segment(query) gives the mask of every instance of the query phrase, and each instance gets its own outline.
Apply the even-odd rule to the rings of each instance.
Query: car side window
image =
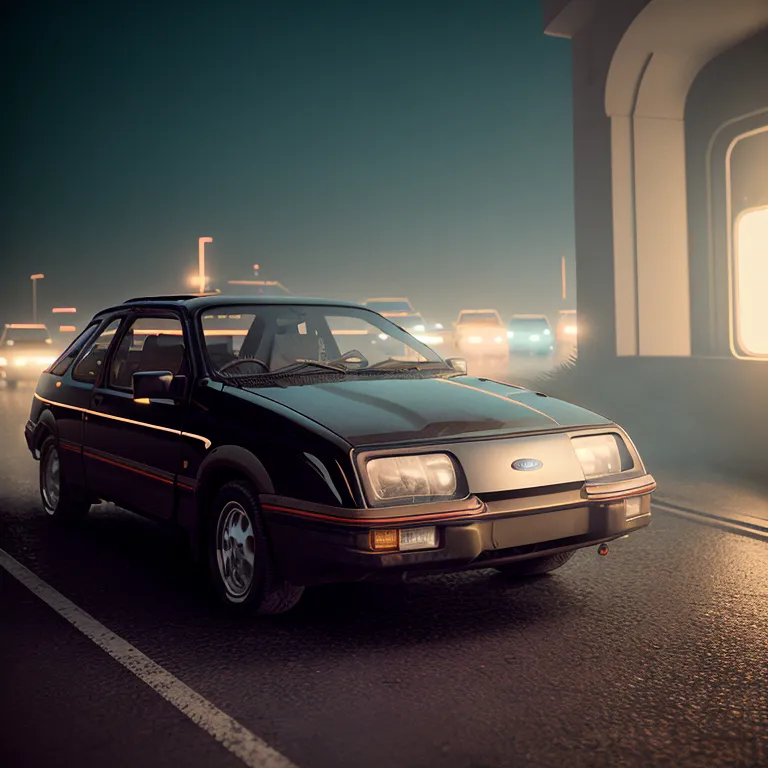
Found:
[[[137,372],[160,371],[169,371],[174,375],[187,374],[186,351],[182,324],[179,318],[141,316],[133,321],[122,336],[118,347],[112,358],[108,375],[107,387],[131,391],[133,386],[133,374]]]
[[[99,323],[94,323],[85,328],[84,331],[75,338],[49,369],[49,373],[54,375],[61,376],[69,369],[72,363],[85,345],[94,335],[98,329]]]
[[[92,384],[96,382],[103,367],[111,344],[122,320],[118,318],[111,321],[90,345],[86,345],[86,352],[77,362],[73,370],[72,377],[77,381]]]

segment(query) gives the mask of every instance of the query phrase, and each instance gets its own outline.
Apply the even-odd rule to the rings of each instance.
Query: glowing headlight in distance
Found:
[[[453,462],[447,454],[431,454],[396,456],[370,459],[367,464],[367,474],[376,500],[382,501],[420,497],[450,497],[455,494],[457,487],[457,479]]]
[[[577,327],[574,325],[569,325],[564,328],[564,333],[567,335],[576,335],[577,331]]]
[[[388,335],[383,333],[379,333],[381,334],[378,334],[378,338],[383,341],[386,341],[388,337]]]
[[[538,335],[531,335],[529,338],[531,342],[536,342],[540,341],[540,336]]]
[[[444,339],[440,336],[435,336],[419,335],[414,337],[419,341],[425,344],[430,345],[438,345],[443,343]]]
[[[444,328],[443,324],[439,323],[437,323],[434,325],[434,329],[437,330],[443,330]]]
[[[502,337],[499,336],[494,338],[494,342],[496,343],[500,343],[504,340],[503,337]]]
[[[507,331],[507,338],[511,339],[512,338],[514,337],[514,332],[512,331]]]
[[[543,335],[551,335],[551,333],[550,329],[544,329],[543,331]]]
[[[468,342],[474,344],[478,343],[482,343],[483,339],[482,337],[476,336],[472,336],[468,338]]]
[[[43,357],[35,359],[36,364],[41,365],[47,366],[52,364],[57,359],[54,357]]]
[[[413,330],[417,332],[424,332],[426,329],[424,325],[422,324],[418,324],[414,326],[413,325]]]
[[[631,457],[623,441],[617,434],[604,434],[572,438],[572,444],[583,471],[586,479],[591,479],[620,472],[632,468],[633,464]]]
[[[15,366],[22,367],[26,365],[27,363],[27,359],[25,358],[16,358],[12,361]]]
[[[0,357],[0,367],[3,367],[7,366],[8,362],[6,358],[4,357]]]

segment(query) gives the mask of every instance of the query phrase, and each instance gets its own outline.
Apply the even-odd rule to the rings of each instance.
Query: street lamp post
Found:
[[[32,282],[33,308],[33,321],[36,325],[37,321],[37,291],[36,286],[37,280],[44,278],[44,274],[32,274],[30,278]]]
[[[561,280],[562,298],[564,301],[567,297],[566,282],[566,260],[564,254],[561,258]]]
[[[206,284],[205,267],[205,244],[213,241],[212,237],[199,237],[199,272],[198,276],[199,284],[199,293],[205,293]]]

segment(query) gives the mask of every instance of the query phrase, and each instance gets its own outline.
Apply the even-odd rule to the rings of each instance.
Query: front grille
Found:
[[[540,497],[545,500],[548,497],[567,492],[578,491],[582,488],[583,482],[572,482],[539,487],[474,494],[484,502],[489,503],[508,500],[536,497]],[[547,505],[545,501],[543,505]]]

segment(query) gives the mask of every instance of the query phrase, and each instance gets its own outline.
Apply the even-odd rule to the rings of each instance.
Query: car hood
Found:
[[[396,442],[427,441],[465,437],[495,436],[568,427],[612,424],[609,420],[583,408],[518,387],[484,379],[461,376],[453,378],[385,379],[334,382],[282,388],[275,387],[253,388],[251,392],[287,407],[321,424],[356,446]]]

